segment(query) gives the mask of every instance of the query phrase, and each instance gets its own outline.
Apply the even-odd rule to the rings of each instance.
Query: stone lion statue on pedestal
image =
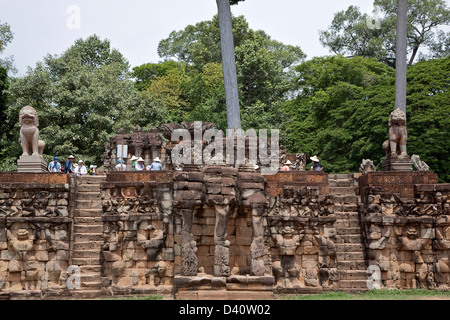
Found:
[[[399,109],[397,109],[390,114],[389,125],[389,139],[383,143],[383,147],[387,155],[391,155],[392,157],[403,156],[403,157],[407,156],[407,147],[406,149],[407,141],[406,118],[405,113]]]
[[[27,156],[32,155],[32,156],[41,155],[42,157],[45,146],[45,142],[39,139],[39,128],[38,130],[39,123],[38,116],[36,111],[33,107],[29,106],[24,106],[19,113],[20,135],[23,152],[23,156]]]

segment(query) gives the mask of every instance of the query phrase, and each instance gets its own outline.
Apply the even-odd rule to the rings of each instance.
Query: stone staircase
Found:
[[[329,174],[329,188],[335,204],[335,212],[337,219],[335,225],[337,234],[336,241],[337,266],[339,271],[340,279],[339,284],[341,290],[350,291],[366,291],[368,275],[366,271],[368,266],[365,259],[365,252],[359,220],[358,208],[359,198],[356,194],[358,183],[357,175],[351,174]]]
[[[75,201],[72,257],[72,265],[80,266],[81,276],[81,288],[72,292],[75,297],[93,297],[97,296],[101,293],[102,277],[102,262],[101,247],[103,243],[102,232],[103,234],[103,224],[101,219],[102,211],[102,206],[100,184],[106,180],[106,176],[86,176],[84,177],[77,177],[77,195]]]

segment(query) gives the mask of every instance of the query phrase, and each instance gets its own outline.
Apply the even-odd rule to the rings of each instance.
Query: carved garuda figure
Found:
[[[39,139],[39,128],[38,130],[39,123],[38,116],[36,110],[30,106],[26,106],[22,108],[19,114],[20,134],[23,152],[23,156],[31,155],[35,156],[38,155],[42,155],[45,147],[45,142]]]

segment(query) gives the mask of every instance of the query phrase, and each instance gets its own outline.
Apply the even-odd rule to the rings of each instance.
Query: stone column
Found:
[[[196,254],[197,251],[196,242],[193,237],[192,233],[194,208],[195,202],[193,201],[187,201],[180,203],[183,221],[181,236],[181,251],[183,262],[183,266],[182,271],[184,276],[196,276],[198,269],[198,260]]]
[[[255,193],[249,197],[248,202],[250,203],[252,210],[253,239],[250,247],[251,263],[251,275],[256,276],[264,276],[265,272],[264,251],[264,241],[263,218],[264,212],[267,202],[266,198],[260,193]]]
[[[215,276],[230,276],[230,248],[229,250],[230,242],[226,238],[226,231],[228,223],[230,210],[230,205],[215,204],[216,221],[214,238],[215,244],[215,250],[214,273]]]
[[[402,110],[406,115],[406,99],[407,77],[407,7],[408,5],[407,0],[398,0],[397,3],[398,6],[397,11],[398,18],[397,19],[396,47],[396,97],[395,108]]]

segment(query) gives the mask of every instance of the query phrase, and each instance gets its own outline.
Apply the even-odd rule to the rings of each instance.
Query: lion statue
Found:
[[[23,156],[33,155],[31,156],[41,155],[42,157],[45,146],[45,142],[39,139],[39,128],[38,130],[39,123],[38,116],[36,111],[33,107],[29,106],[24,106],[21,110],[19,114],[20,134],[21,141],[23,152]]]
[[[406,147],[407,139],[406,120],[406,116],[404,112],[399,109],[397,109],[390,114],[389,125],[389,139],[383,143],[383,148],[385,151],[387,156],[397,157],[398,155],[403,156],[407,156],[407,151]]]

